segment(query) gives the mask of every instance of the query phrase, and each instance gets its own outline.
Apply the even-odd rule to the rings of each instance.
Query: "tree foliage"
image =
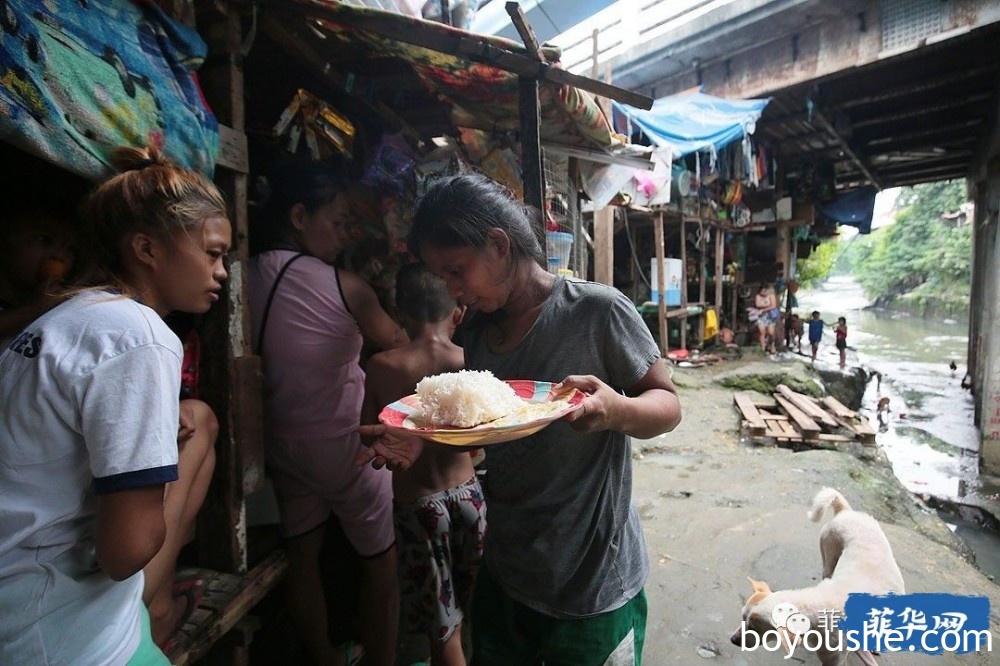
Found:
[[[803,287],[810,288],[826,279],[834,269],[834,263],[842,249],[842,243],[837,239],[830,239],[822,242],[816,246],[806,259],[799,260],[796,265],[796,278]]]
[[[949,301],[968,301],[971,281],[972,249],[971,223],[957,228],[941,219],[944,213],[957,211],[966,200],[964,180],[925,184],[904,188],[895,202],[895,223],[875,230],[867,236],[855,239],[844,252],[843,264],[856,278],[869,298],[878,303],[887,303],[918,293],[924,306],[929,299],[937,298]]]

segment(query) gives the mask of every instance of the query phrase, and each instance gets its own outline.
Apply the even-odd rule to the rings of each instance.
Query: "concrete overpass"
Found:
[[[976,211],[968,360],[977,402],[976,419],[982,433],[982,457],[985,468],[1000,474],[1000,316],[1000,244],[997,234],[1000,186],[1000,0],[716,0],[681,3],[626,0],[556,40],[564,49],[563,65],[579,73],[593,72],[595,51],[600,72],[610,71],[613,83],[656,98],[699,85],[715,96],[742,98],[769,96],[773,99],[757,126],[757,135],[776,147],[786,170],[823,167],[832,170],[839,192],[870,184],[882,188],[965,177]]]

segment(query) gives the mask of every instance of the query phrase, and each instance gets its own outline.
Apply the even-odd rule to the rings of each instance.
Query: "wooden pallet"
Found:
[[[185,624],[171,649],[166,655],[174,666],[183,666],[194,662],[205,654],[213,644],[233,629],[242,634],[237,642],[248,643],[254,627],[246,614],[281,580],[287,568],[287,559],[283,551],[276,551],[246,575],[228,574],[200,568],[184,568],[178,572],[178,578],[199,578],[205,581],[205,591],[199,606]]]
[[[741,415],[741,424],[753,439],[769,438],[779,442],[814,446],[823,443],[846,443],[859,440],[863,445],[874,445],[876,433],[867,420],[832,397],[827,397],[820,400],[794,391],[780,383],[773,394],[774,404],[754,400],[751,394],[744,392],[734,393],[734,403]]]

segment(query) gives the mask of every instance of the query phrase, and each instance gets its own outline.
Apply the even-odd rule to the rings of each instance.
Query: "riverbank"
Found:
[[[908,591],[990,596],[992,610],[991,625],[994,637],[1000,640],[1000,587],[971,564],[971,551],[924,502],[904,488],[877,449],[867,461],[849,452],[818,450],[797,453],[773,446],[756,445],[740,440],[737,415],[732,406],[733,390],[718,383],[726,376],[801,372],[801,363],[795,359],[770,360],[744,347],[745,359],[697,368],[676,368],[674,376],[682,402],[683,421],[673,433],[635,443],[634,497],[644,524],[652,570],[647,586],[649,614],[644,662],[650,665],[699,663],[702,658],[735,664],[788,664],[779,654],[743,653],[727,639],[740,620],[740,608],[750,592],[747,576],[768,582],[773,589],[813,586],[820,579],[821,561],[818,545],[820,526],[808,521],[805,513],[814,495],[823,485],[839,489],[855,508],[869,512],[880,521],[892,545]],[[880,657],[882,664],[995,664],[990,654],[930,656],[912,653]]]

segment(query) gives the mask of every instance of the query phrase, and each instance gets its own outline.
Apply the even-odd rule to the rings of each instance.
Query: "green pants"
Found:
[[[141,639],[140,644],[136,651],[127,663],[127,666],[169,666],[170,663],[163,653],[154,643],[151,635],[150,618],[147,610],[144,604],[140,608],[141,632]]]
[[[646,597],[642,591],[618,609],[595,616],[575,619],[561,619],[548,616],[511,599],[489,575],[485,566],[480,568],[476,581],[471,619],[472,620],[473,666],[641,666],[641,655],[644,642],[647,611]]]

